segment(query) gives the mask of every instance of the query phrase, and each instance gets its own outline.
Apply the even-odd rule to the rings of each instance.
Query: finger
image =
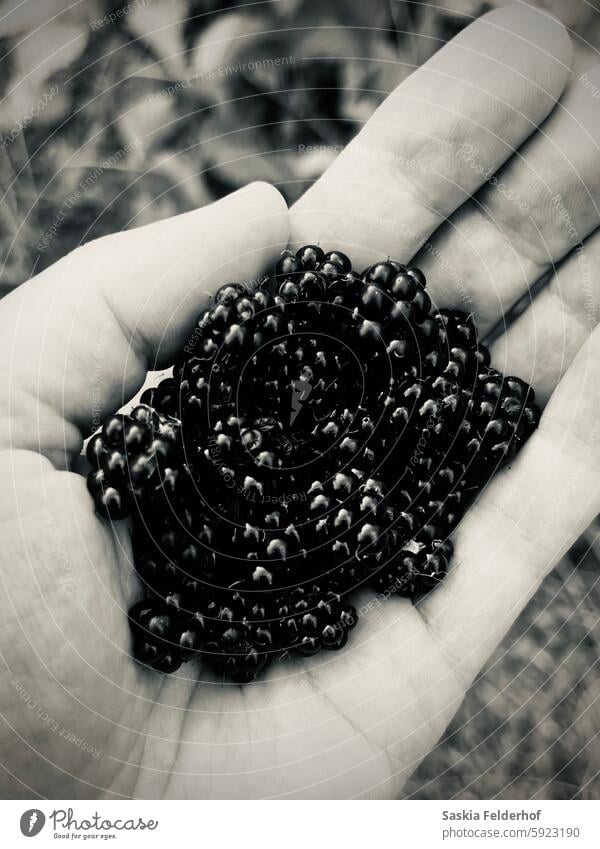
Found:
[[[508,308],[535,282],[570,251],[576,241],[584,238],[600,224],[600,168],[600,103],[593,95],[591,86],[600,86],[600,65],[570,83],[558,106],[544,124],[474,198],[460,208],[421,251],[415,262],[426,274],[432,296],[436,302],[463,310],[466,302],[477,319],[479,329],[484,332],[497,322]],[[482,171],[481,150],[466,144],[460,153],[469,167]],[[561,212],[568,207],[569,223]]]
[[[544,404],[600,319],[600,230],[583,243],[579,244],[560,266],[547,285],[536,297],[531,305],[492,346],[491,351],[494,365],[505,373],[518,374],[533,385],[539,402]],[[570,230],[568,222],[563,226]]]
[[[148,369],[168,364],[189,338],[197,314],[217,287],[230,280],[253,280],[269,266],[288,240],[288,216],[284,201],[274,188],[257,182],[213,205],[133,230],[109,236],[83,246],[11,294],[0,304],[0,361],[5,369],[2,380],[3,426],[0,438],[5,445],[37,449],[63,466],[66,456],[80,452],[82,431],[87,432],[138,391]]]
[[[468,685],[545,576],[600,510],[600,332],[597,328],[580,351],[555,391],[535,433],[519,456],[509,474],[500,473],[466,515],[457,532],[456,562],[447,579],[419,608],[457,674]]]
[[[479,188],[485,178],[458,155],[465,143],[482,151],[482,167],[496,170],[545,118],[561,94],[569,74],[571,43],[562,25],[548,14],[523,5],[500,8],[478,19],[403,82],[373,115],[361,132],[292,210],[292,235],[299,241],[316,241],[329,246],[347,246],[358,267],[388,254],[409,260],[437,226]]]

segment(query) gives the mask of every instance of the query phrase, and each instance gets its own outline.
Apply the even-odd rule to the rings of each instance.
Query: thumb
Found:
[[[196,317],[212,292],[225,282],[251,280],[262,273],[286,244],[288,236],[287,208],[276,188],[256,182],[212,205],[132,230],[108,236],[82,246],[15,291],[0,304],[0,362],[4,371],[0,380],[1,427],[0,446],[38,450],[62,468],[81,449],[82,433],[87,433],[140,389],[148,369],[166,366],[190,336]]]

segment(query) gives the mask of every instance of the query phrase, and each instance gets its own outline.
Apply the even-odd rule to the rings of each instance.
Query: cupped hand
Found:
[[[269,267],[290,236],[288,213],[276,189],[256,183],[210,207],[89,243],[25,284],[1,303],[1,578],[0,794],[4,797],[120,798],[387,797],[398,795],[404,782],[442,734],[471,682],[547,572],[600,508],[600,389],[595,276],[600,268],[598,136],[600,109],[592,93],[600,83],[600,67],[575,80],[570,76],[571,42],[561,25],[545,14],[522,5],[495,11],[472,24],[390,95],[353,142],[291,212],[291,239],[345,249],[358,268],[386,255],[423,267],[434,304],[471,311],[484,332],[498,324],[514,302],[544,282],[524,313],[496,339],[492,351],[494,366],[532,382],[545,409],[539,429],[511,467],[496,477],[456,531],[456,553],[448,579],[420,603],[359,594],[360,621],[346,649],[337,654],[275,664],[261,680],[242,688],[220,682],[195,663],[163,677],[132,662],[126,610],[139,593],[133,569],[128,525],[97,519],[82,476],[75,471],[84,435],[138,391],[148,370],[168,365],[190,335],[196,316],[211,293],[226,280],[252,279]]]

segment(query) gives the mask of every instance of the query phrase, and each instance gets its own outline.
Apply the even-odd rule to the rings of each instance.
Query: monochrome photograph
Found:
[[[0,795],[7,846],[40,834],[40,839],[109,837],[131,843],[190,837],[213,801],[391,801],[389,827],[406,816],[404,838],[430,846],[484,839],[518,847],[540,837],[561,846],[599,845],[600,735],[600,6],[596,0],[330,0],[3,0],[0,4],[0,577]],[[231,808],[231,829],[242,829],[245,814],[268,819],[264,808]],[[297,815],[273,804],[273,841]],[[351,805],[347,817],[373,817],[373,809]]]

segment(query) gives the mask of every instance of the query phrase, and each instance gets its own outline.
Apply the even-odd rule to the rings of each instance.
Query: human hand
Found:
[[[443,731],[477,672],[549,569],[600,507],[596,481],[600,455],[593,428],[600,400],[596,349],[600,341],[585,318],[590,306],[580,285],[577,254],[566,258],[558,274],[492,349],[496,366],[533,382],[541,401],[547,400],[570,363],[533,437],[511,469],[499,475],[460,525],[452,571],[442,586],[416,606],[401,598],[377,603],[365,595],[354,602],[363,613],[353,639],[342,654],[274,665],[262,680],[243,688],[222,684],[191,663],[167,678],[137,666],[130,657],[126,609],[138,594],[126,524],[115,529],[95,517],[83,478],[69,470],[94,419],[107,416],[138,389],[148,368],[169,363],[186,340],[207,294],[227,279],[252,278],[269,265],[288,239],[286,211],[274,190],[258,185],[215,206],[90,244],[20,288],[0,305],[3,334],[3,474],[6,484],[0,507],[3,530],[2,691],[2,790],[8,795],[210,798],[394,796]],[[423,267],[436,305],[472,309],[481,328],[492,328],[506,309],[575,246],[562,209],[567,209],[591,270],[600,262],[598,223],[594,103],[584,83],[572,82],[552,116],[537,132],[569,78],[570,45],[559,23],[527,7],[506,8],[480,19],[400,86],[292,214],[292,238],[345,248],[359,267],[388,254]],[[480,191],[488,172],[498,179]]]

